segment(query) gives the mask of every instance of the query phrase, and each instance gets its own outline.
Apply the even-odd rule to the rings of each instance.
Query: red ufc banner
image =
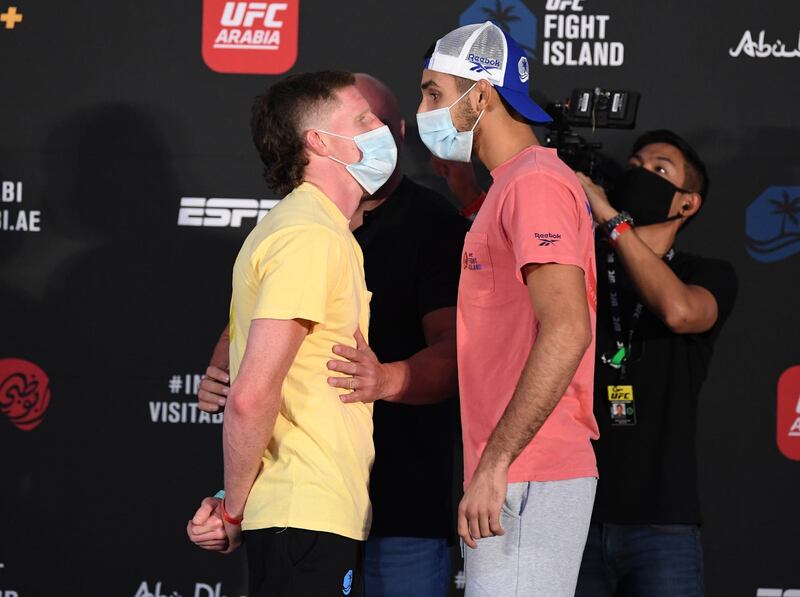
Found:
[[[779,379],[778,384],[777,427],[777,444],[782,454],[790,459],[800,461],[800,366],[795,366],[786,370]]]
[[[248,2],[221,0],[203,0],[203,28],[202,51],[203,60],[210,69],[222,73],[259,74],[279,74],[288,71],[294,64],[297,58],[299,17],[299,0],[285,0],[281,2]]]

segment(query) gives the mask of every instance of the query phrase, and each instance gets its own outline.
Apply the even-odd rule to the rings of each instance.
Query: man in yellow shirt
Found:
[[[231,386],[223,430],[225,493],[222,510],[230,551],[239,546],[243,530],[248,553],[250,596],[361,595],[360,555],[371,524],[367,481],[373,458],[371,405],[343,402],[327,381],[333,344],[353,346],[367,334],[370,294],[365,287],[362,252],[347,226],[362,197],[380,187],[395,169],[397,151],[390,132],[371,111],[350,73],[328,71],[289,76],[255,99],[252,118],[253,139],[264,164],[264,177],[272,189],[286,197],[258,224],[245,241],[234,265],[230,323],[230,360]]]

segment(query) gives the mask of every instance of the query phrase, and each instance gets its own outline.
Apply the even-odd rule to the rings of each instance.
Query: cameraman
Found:
[[[659,130],[644,134],[635,142],[626,172],[619,178],[609,201],[604,191],[583,174],[577,174],[591,203],[594,220],[606,239],[597,244],[598,295],[594,411],[602,434],[595,446],[600,474],[594,510],[576,593],[578,597],[600,596],[693,597],[703,595],[703,567],[699,528],[701,520],[697,489],[695,432],[698,397],[709,367],[714,343],[733,306],[737,288],[735,272],[729,263],[674,250],[677,235],[701,208],[707,196],[708,179],[703,162],[687,142],[671,131]]]

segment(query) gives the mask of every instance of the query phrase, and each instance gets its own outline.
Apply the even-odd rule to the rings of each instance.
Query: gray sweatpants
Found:
[[[500,521],[505,533],[501,536],[479,539],[477,550],[464,546],[466,590],[466,597],[573,597],[589,527],[597,480],[593,476],[561,481],[513,483],[508,485],[507,497],[502,508]]]

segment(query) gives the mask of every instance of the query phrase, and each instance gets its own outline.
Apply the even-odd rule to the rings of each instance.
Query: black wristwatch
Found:
[[[635,225],[633,219],[629,213],[625,211],[621,211],[618,215],[606,222],[605,227],[605,231],[608,236],[610,236],[614,229],[618,226],[624,222],[628,223],[631,227]]]

